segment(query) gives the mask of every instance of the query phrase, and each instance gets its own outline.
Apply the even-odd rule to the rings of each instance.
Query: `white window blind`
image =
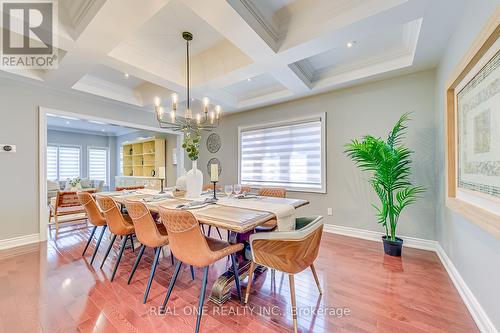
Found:
[[[58,147],[56,146],[50,146],[50,144],[47,148],[46,165],[47,163],[47,179],[50,180],[54,181],[58,180]]]
[[[89,178],[92,180],[103,180],[107,185],[108,181],[108,152],[107,148],[89,148],[88,150]]]
[[[250,129],[241,129],[240,134],[240,182],[245,185],[281,187],[291,190],[320,192],[324,192],[325,187],[324,166],[324,147],[322,118],[315,118],[309,120],[283,125],[268,127],[261,127]]]
[[[58,157],[59,165],[59,180],[63,180],[75,178],[81,176],[80,171],[80,157],[81,153],[79,147],[59,146],[59,159]]]

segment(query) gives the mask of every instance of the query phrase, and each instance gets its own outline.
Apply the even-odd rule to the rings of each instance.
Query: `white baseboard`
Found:
[[[436,252],[443,265],[448,273],[449,276],[459,293],[475,322],[481,332],[494,333],[498,333],[498,331],[480,304],[475,297],[446,253],[439,243],[437,245],[435,253]]]
[[[30,234],[32,235],[28,235],[16,237],[13,238],[0,240],[0,250],[8,249],[11,248],[24,245],[35,243],[39,242],[40,240],[39,234]]]
[[[436,253],[447,272],[454,285],[474,320],[480,331],[486,333],[499,333],[482,307],[475,297],[442,247],[437,241],[401,236],[404,241],[404,246],[414,248],[432,251]],[[324,224],[324,231],[326,232],[373,241],[381,242],[381,238],[385,233],[334,225],[328,224]]]
[[[384,234],[384,233],[373,231],[342,226],[333,225],[329,224],[324,224],[324,231],[326,232],[368,240],[382,242],[381,238]],[[436,241],[417,238],[412,237],[398,236],[404,240],[404,246],[412,248],[427,250],[431,251],[435,251],[438,244],[438,242]]]

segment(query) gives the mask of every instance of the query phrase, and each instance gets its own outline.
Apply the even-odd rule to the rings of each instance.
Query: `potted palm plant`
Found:
[[[380,201],[380,205],[371,204],[376,209],[378,222],[385,227],[386,234],[383,239],[385,253],[392,256],[401,256],[403,240],[395,235],[400,215],[405,207],[416,202],[420,194],[425,191],[424,187],[412,185],[410,181],[411,171],[411,156],[413,152],[401,143],[407,128],[406,123],[409,119],[409,114],[403,114],[390,132],[386,140],[368,135],[364,137],[362,141],[354,140],[347,144],[345,152],[356,164],[361,170],[370,172],[372,176],[369,180]]]

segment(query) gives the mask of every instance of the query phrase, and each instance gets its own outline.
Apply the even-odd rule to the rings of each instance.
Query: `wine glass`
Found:
[[[233,191],[233,186],[231,185],[225,185],[224,187],[224,191],[228,198],[229,197],[230,197]]]
[[[238,196],[241,192],[241,186],[240,184],[236,184],[233,186],[235,195]]]

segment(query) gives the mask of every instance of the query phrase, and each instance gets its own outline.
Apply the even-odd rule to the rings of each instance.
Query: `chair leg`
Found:
[[[240,281],[239,270],[238,265],[236,261],[236,257],[234,253],[230,255],[232,256],[231,257],[234,275],[235,284],[236,284],[237,293],[240,303],[242,302],[241,291],[240,285]]]
[[[166,306],[174,286],[178,275],[182,265],[182,261],[178,260],[176,266],[174,274],[171,279],[167,293],[160,312],[164,314],[166,310]]]
[[[211,230],[212,226],[210,225],[208,229],[208,235],[206,236],[210,237],[211,233]]]
[[[204,269],[203,279],[202,284],[202,288],[200,294],[198,310],[197,317],[195,332],[196,333],[198,333],[200,328],[202,312],[205,295],[207,282],[209,267],[210,266],[206,266]]]
[[[130,240],[132,251],[135,252],[134,242],[133,239],[133,235],[128,236],[130,237]]]
[[[271,269],[271,277],[272,281],[275,281],[275,269]]]
[[[243,303],[247,304],[248,302],[249,297],[251,289],[252,279],[253,281],[253,275],[255,267],[255,264],[253,260],[252,260],[250,264],[250,266],[248,274],[248,281],[246,289],[245,302]]]
[[[97,226],[94,226],[92,229],[91,233],[84,249],[82,255],[83,256],[85,255],[86,251],[92,240],[97,228]]]
[[[320,284],[314,264],[311,264],[310,267],[314,277],[318,290],[320,295],[322,295],[322,290]]]
[[[100,268],[102,268],[110,252],[117,237],[117,235],[113,234],[109,245],[104,257],[104,258],[100,266]]]
[[[90,264],[92,265],[97,253],[99,247],[106,229],[107,227],[107,225],[104,225],[102,228],[102,230],[98,240],[96,244],[95,248]]]
[[[172,252],[170,253],[171,261],[172,266],[174,266],[174,257]]]
[[[190,269],[192,278],[192,280],[195,280],[195,276],[194,269],[192,265],[190,265]]]
[[[138,256],[137,257],[135,262],[128,280],[127,284],[130,284],[134,274],[136,270],[141,259],[145,249],[145,245],[141,245]]]
[[[115,276],[120,262],[126,245],[126,242],[128,238],[128,236],[123,237],[123,238],[121,242],[119,254],[116,261],[112,275],[110,281],[113,282]]]
[[[152,282],[158,263],[161,251],[161,247],[157,247],[155,250],[155,257],[152,266],[146,290],[144,295],[143,304],[145,304],[147,300],[148,295],[151,287]]]
[[[218,227],[216,227],[216,230],[221,240],[223,239],[220,231]]]
[[[289,274],[290,291],[291,297],[292,309],[292,313],[294,329],[294,333],[297,333],[298,329],[297,320],[297,313],[296,304],[295,291],[294,276],[293,274]]]

